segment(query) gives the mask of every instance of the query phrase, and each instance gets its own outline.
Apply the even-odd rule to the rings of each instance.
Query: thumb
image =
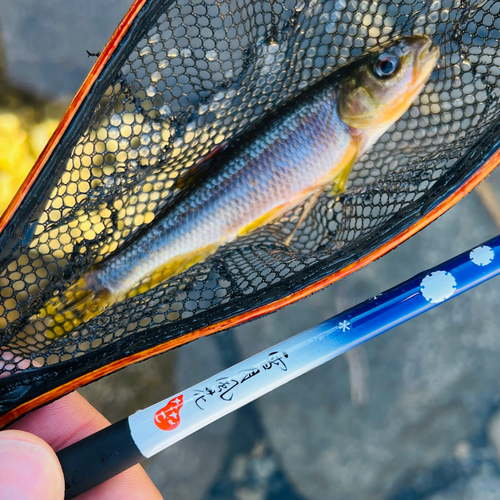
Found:
[[[54,452],[50,446],[41,439],[34,435],[23,431],[9,430],[0,432],[0,500],[64,500],[64,481],[61,467]]]

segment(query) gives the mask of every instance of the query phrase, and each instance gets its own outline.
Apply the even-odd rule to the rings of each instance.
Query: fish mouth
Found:
[[[415,65],[415,72],[417,76],[426,80],[435,67],[439,57],[440,53],[438,46],[433,45],[432,40],[426,36],[421,36],[421,40],[416,48]]]

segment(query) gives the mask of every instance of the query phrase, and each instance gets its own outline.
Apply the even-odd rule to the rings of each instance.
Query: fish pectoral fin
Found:
[[[351,169],[354,163],[354,160],[351,160],[346,166],[342,168],[342,169],[334,179],[332,186],[332,194],[337,195],[342,194],[345,190],[346,184],[351,171]]]
[[[203,261],[215,252],[220,245],[210,245],[197,251],[181,255],[173,258],[164,265],[157,269],[148,277],[140,283],[127,294],[127,298],[130,298],[148,291],[158,285],[179,274],[193,265]]]
[[[355,146],[351,146],[348,151],[346,157],[351,158],[335,177],[332,186],[332,194],[337,195],[343,193],[350,173],[355,160],[355,156],[353,153]],[[297,230],[304,221],[314,206],[323,191],[323,187],[317,190],[307,199],[300,217],[291,233],[283,243],[288,247]]]
[[[289,235],[284,242],[285,246],[289,246],[291,241],[293,238],[297,230],[301,225],[306,218],[309,213],[315,205],[319,197],[324,190],[320,189],[315,192],[307,199],[305,203],[301,214],[291,233]]]

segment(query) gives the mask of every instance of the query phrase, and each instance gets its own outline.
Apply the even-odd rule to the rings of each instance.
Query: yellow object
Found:
[[[33,166],[36,159],[44,147],[56,127],[58,122],[52,119],[48,119],[29,128],[24,126],[16,114],[8,112],[0,112],[0,214],[4,212],[16,192],[19,188]]]

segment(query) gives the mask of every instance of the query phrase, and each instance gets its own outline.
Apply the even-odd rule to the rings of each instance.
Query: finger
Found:
[[[0,500],[64,500],[64,478],[59,462],[53,450],[46,442],[32,434],[15,430],[0,431]]]
[[[43,439],[57,451],[96,432],[109,425],[108,421],[80,395],[74,392],[38,410],[27,415],[13,424],[10,428],[22,430],[35,434]],[[80,496],[79,500],[126,500],[137,500],[141,499],[162,500],[162,497],[141,466],[137,465],[100,485],[92,490]]]
[[[10,428],[22,430],[36,434],[50,444],[54,450],[58,451],[109,425],[109,421],[87,402],[80,394],[74,392],[25,416],[10,426]]]

